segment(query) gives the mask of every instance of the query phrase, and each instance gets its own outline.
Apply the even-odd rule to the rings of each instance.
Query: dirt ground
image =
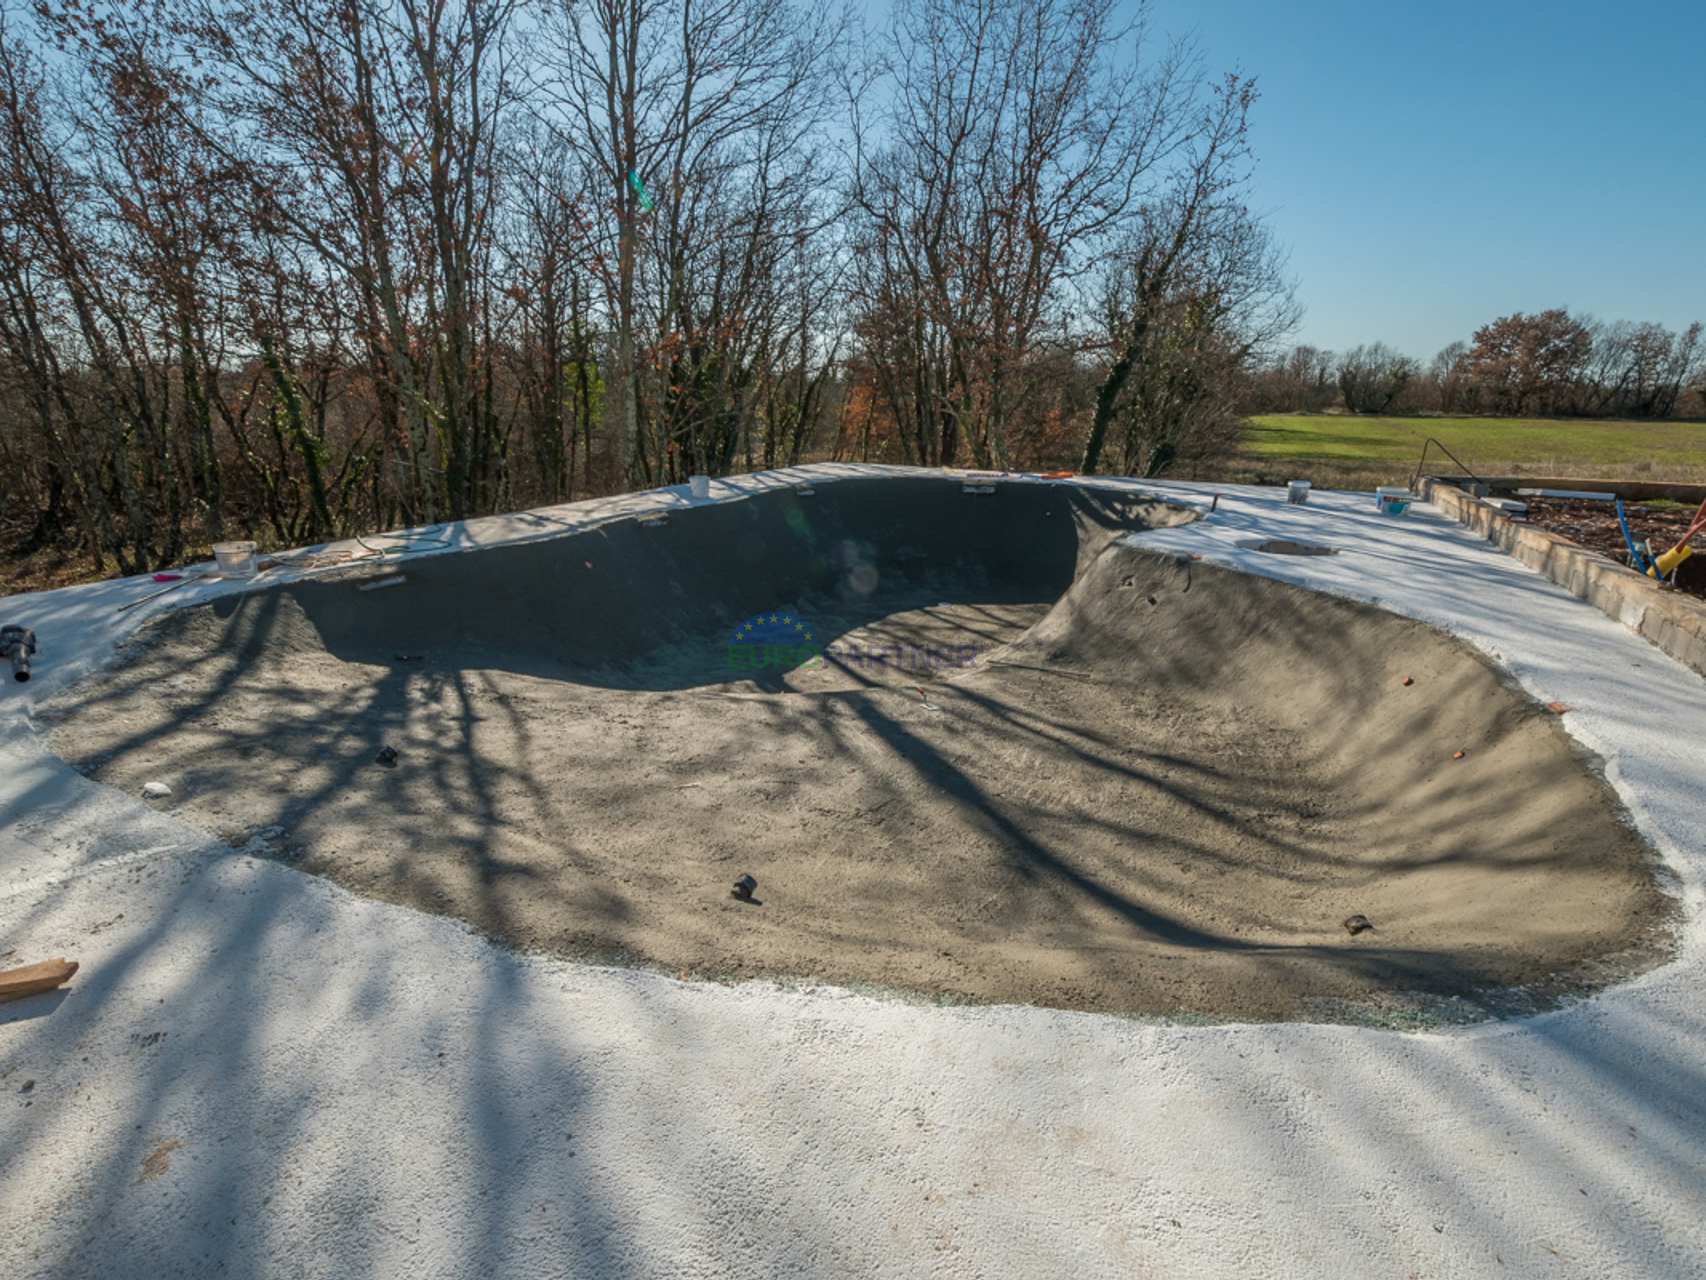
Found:
[[[465,640],[352,656],[310,596],[273,595],[263,645],[242,632],[244,610],[188,609],[146,629],[117,668],[50,708],[55,749],[94,778],[136,794],[150,780],[171,786],[165,807],[238,847],[282,858],[362,894],[455,915],[524,950],[645,965],[698,980],[767,976],[916,993],[931,999],[1028,1003],[1118,1013],[1248,1019],[1359,1017],[1358,1010],[1423,1006],[1449,1015],[1532,1007],[1614,981],[1661,959],[1671,903],[1654,885],[1652,855],[1555,716],[1510,687],[1474,652],[1426,627],[1362,606],[1101,541],[1059,601],[1016,598],[979,573],[916,575],[857,600],[805,593],[791,607],[840,658],[761,673],[732,669],[725,637],[682,638],[579,676]],[[729,893],[742,874],[758,881],[751,903]]]
[[[1627,545],[1612,504],[1604,501],[1529,497],[1527,518],[1530,524],[1567,537],[1581,546],[1626,566],[1630,561]],[[1668,551],[1682,538],[1698,508],[1689,504],[1651,506],[1642,502],[1624,503],[1632,536],[1638,541],[1647,541],[1656,555]],[[1706,557],[1698,553],[1706,538],[1696,536],[1696,554],[1682,562],[1674,576],[1675,588],[1685,594],[1706,599]]]

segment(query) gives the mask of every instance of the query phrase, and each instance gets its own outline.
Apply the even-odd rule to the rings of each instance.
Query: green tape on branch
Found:
[[[653,205],[636,170],[631,170],[628,175],[629,182],[640,202],[643,211],[652,212]]]

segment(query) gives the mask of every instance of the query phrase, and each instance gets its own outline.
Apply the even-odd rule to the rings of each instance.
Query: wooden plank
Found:
[[[79,963],[60,958],[55,960],[41,962],[0,972],[0,1004],[55,989],[70,979],[78,971]]]
[[[1598,501],[1613,501],[1617,495],[1610,492],[1567,490],[1536,488],[1519,488],[1514,491],[1519,496]]]

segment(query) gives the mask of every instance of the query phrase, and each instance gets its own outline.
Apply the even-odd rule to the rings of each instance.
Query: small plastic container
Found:
[[[1389,516],[1403,516],[1413,499],[1413,495],[1406,489],[1390,487],[1382,487],[1376,490],[1377,509],[1381,514]]]
[[[238,579],[253,577],[256,572],[256,557],[257,544],[252,541],[216,543],[212,548],[215,560],[217,577]]]
[[[706,475],[692,475],[689,481],[691,499],[697,500],[708,500],[710,496],[710,477]]]
[[[1303,504],[1307,502],[1312,482],[1305,480],[1293,480],[1288,483],[1287,500],[1290,504]]]

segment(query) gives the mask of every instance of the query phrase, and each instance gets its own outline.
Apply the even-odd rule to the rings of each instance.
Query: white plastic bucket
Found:
[[[254,576],[256,572],[255,554],[258,546],[252,540],[214,544],[212,548],[215,559],[217,576],[224,578],[246,578]]]
[[[1307,502],[1312,483],[1306,480],[1293,480],[1288,483],[1287,502],[1293,504],[1303,504]]]
[[[1392,487],[1381,487],[1376,490],[1377,509],[1381,514],[1391,516],[1402,516],[1413,499],[1413,495],[1407,489]]]
[[[710,496],[710,477],[706,475],[692,475],[689,482],[691,498],[697,500],[707,500]]]

